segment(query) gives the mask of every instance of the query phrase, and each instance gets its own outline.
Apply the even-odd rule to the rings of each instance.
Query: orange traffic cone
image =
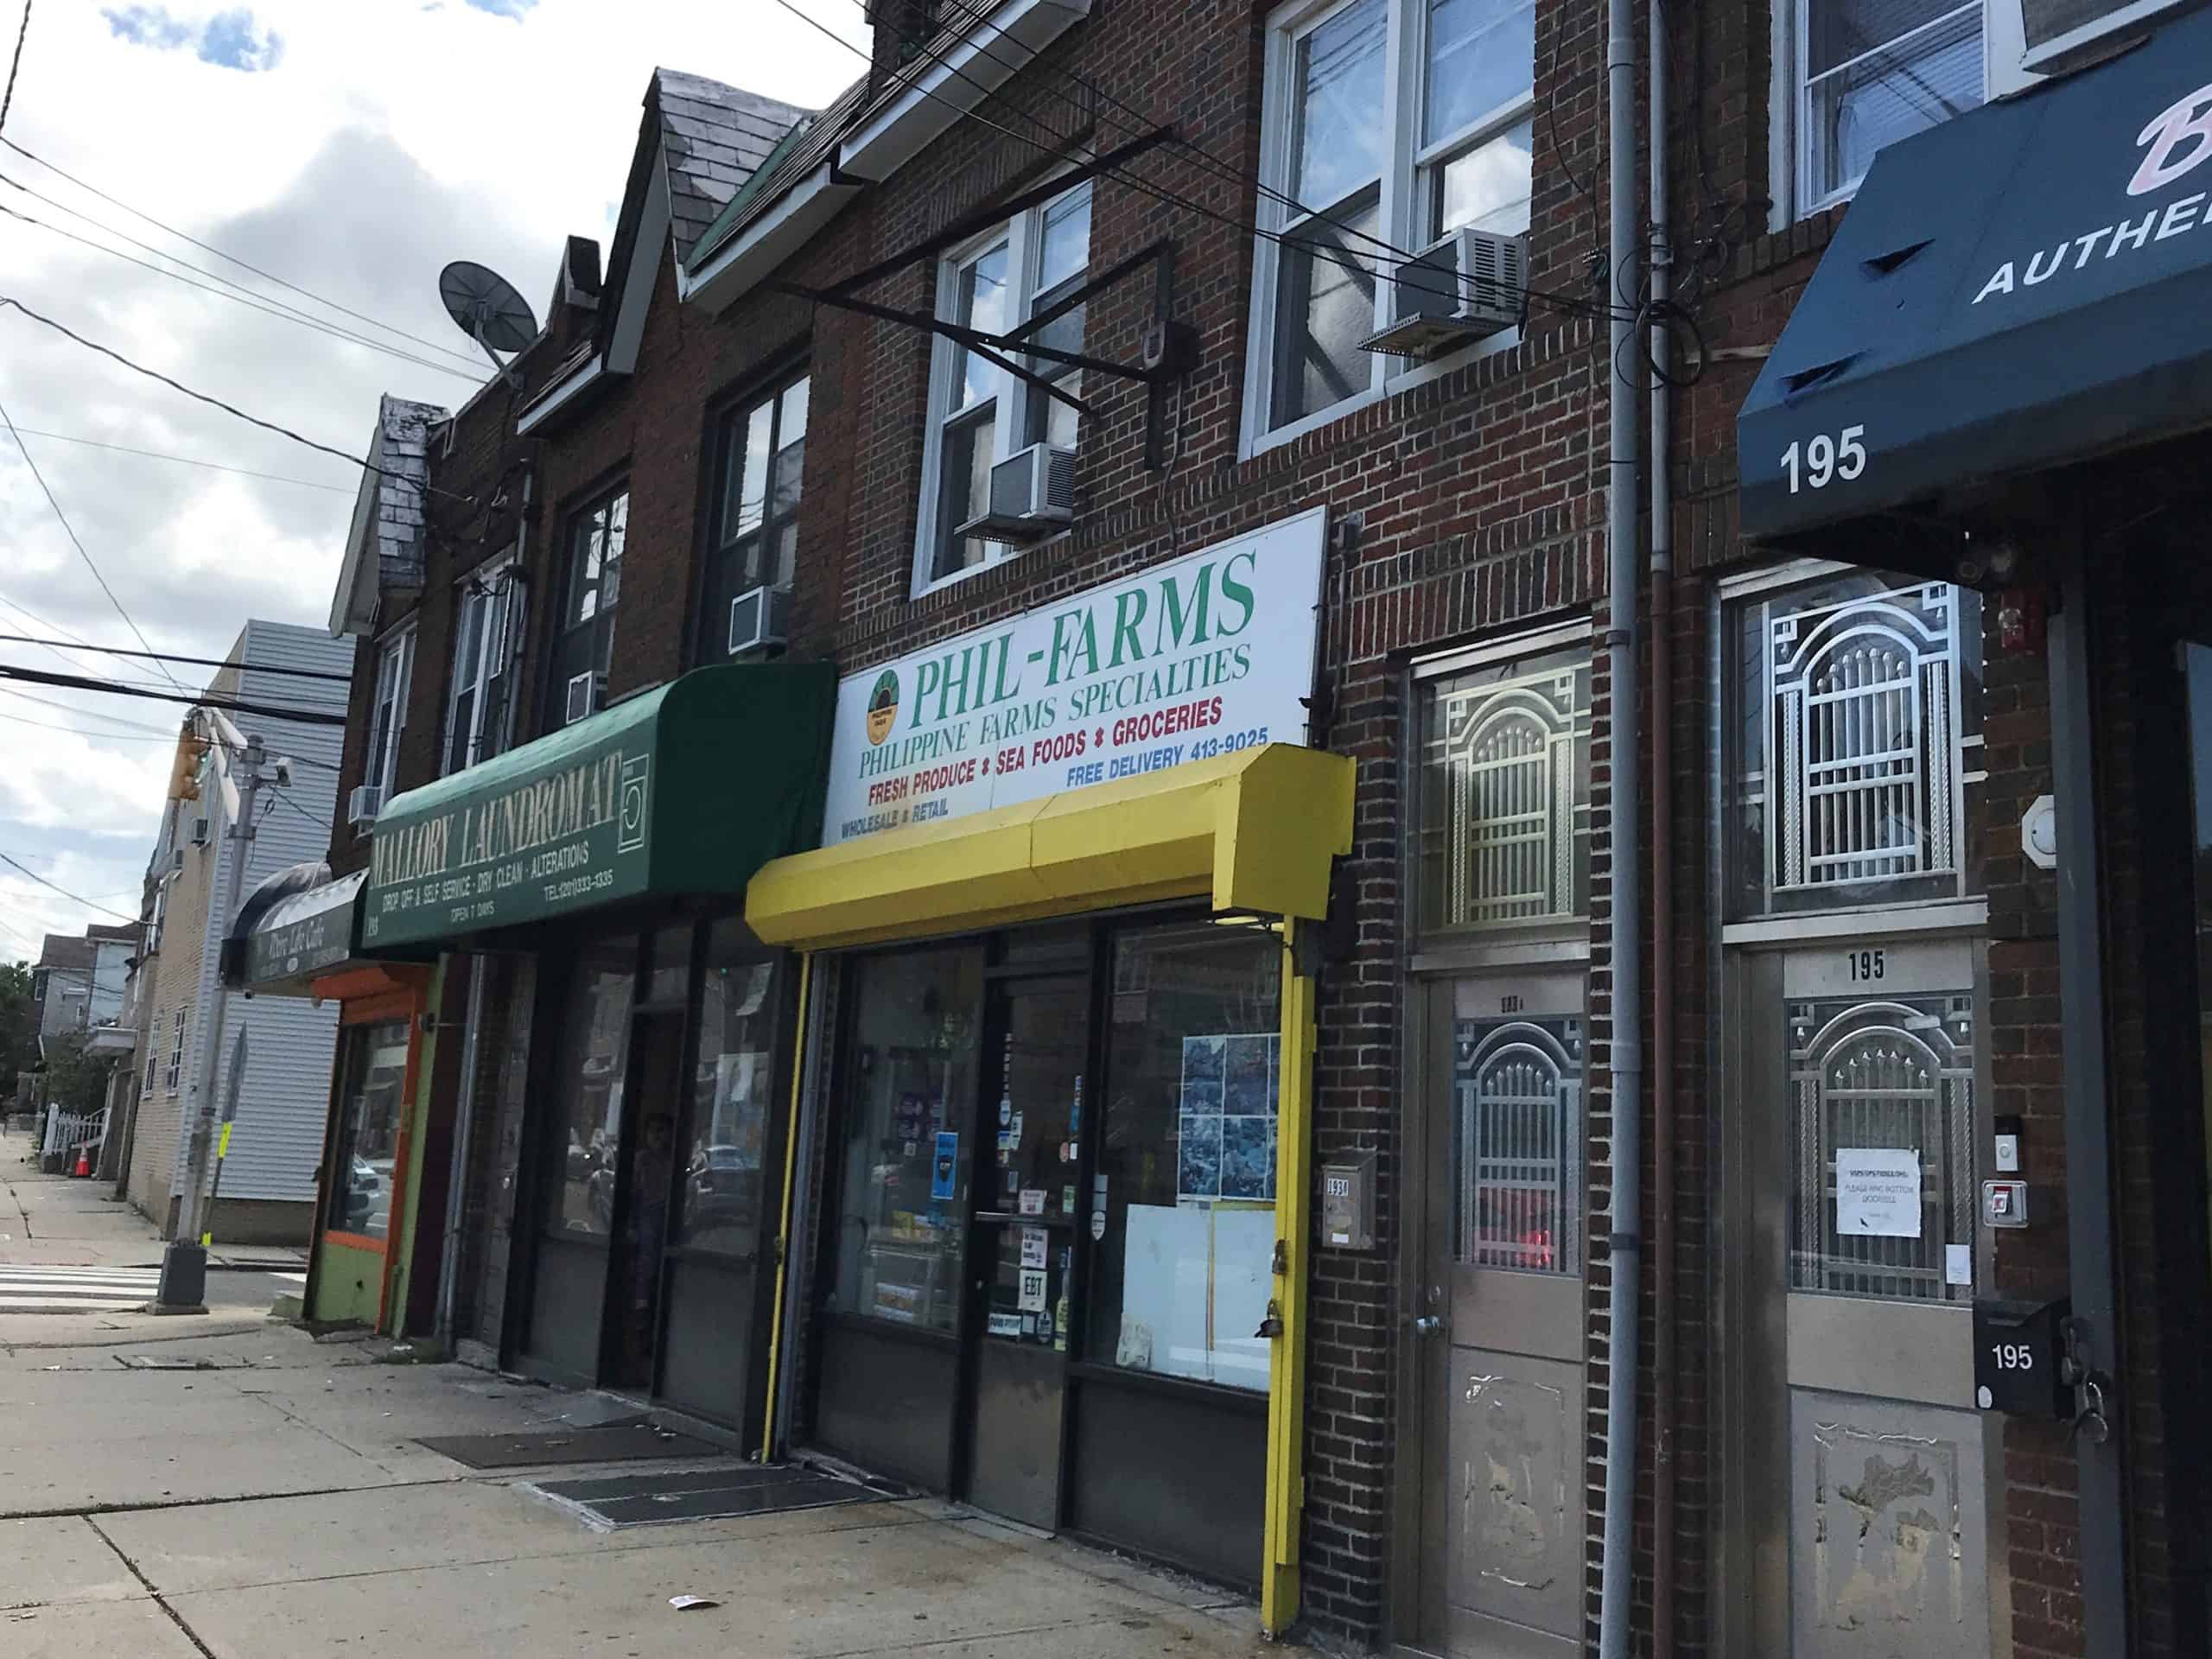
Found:
[[[86,1178],[91,1173],[87,1149],[80,1146],[73,1173],[73,1178]]]

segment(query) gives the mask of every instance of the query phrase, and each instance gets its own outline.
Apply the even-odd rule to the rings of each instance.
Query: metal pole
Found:
[[[1641,1266],[1642,904],[1637,804],[1637,478],[1640,435],[1635,403],[1621,365],[1630,359],[1634,320],[1621,297],[1619,277],[1633,257],[1637,234],[1635,98],[1631,0],[1608,0],[1609,222],[1605,295],[1611,321],[1606,372],[1610,422],[1607,512],[1609,623],[1605,631],[1610,714],[1607,752],[1610,945],[1611,1217],[1607,1264],[1609,1295],[1604,1515],[1599,1612],[1601,1659],[1629,1659],[1637,1458],[1638,1319]]]
[[[242,1026],[234,1046],[225,1091],[226,1098],[214,1152],[213,1175],[209,1188],[198,1239],[203,1250],[212,1244],[212,1223],[231,1140],[242,1080],[248,1057],[248,1031]]]
[[[2085,1653],[2116,1656],[2129,1652],[2121,1459],[2124,1440],[2113,1379],[2119,1357],[2100,896],[2086,557],[2078,545],[2063,555],[2059,604],[2047,631],[2057,852],[2057,906],[2064,1084],[2063,1109],[2069,1287],[2081,1359],[2089,1370],[2076,1395],[2082,1406],[2105,1408],[2086,1416],[2075,1436]]]
[[[165,1249],[154,1313],[205,1312],[206,1249],[200,1243],[203,1194],[207,1185],[216,1120],[214,1095],[218,1059],[230,995],[214,977],[208,993],[213,1000],[198,1076],[193,1086],[197,1112],[176,1232]],[[245,740],[244,776],[239,784],[237,816],[224,835],[231,846],[223,899],[210,918],[218,943],[236,914],[256,830],[254,816],[265,750],[263,739],[256,734]],[[221,715],[203,710],[203,718],[219,721]]]

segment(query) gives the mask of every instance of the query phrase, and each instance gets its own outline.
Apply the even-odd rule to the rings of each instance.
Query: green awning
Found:
[[[831,664],[774,664],[703,667],[518,749],[396,798],[377,817],[361,931],[364,951],[376,957],[406,944],[458,938],[582,912],[651,894],[740,895],[761,863],[817,844],[824,791],[824,760],[837,680]]]

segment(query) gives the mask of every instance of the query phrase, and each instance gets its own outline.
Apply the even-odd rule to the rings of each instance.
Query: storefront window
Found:
[[[1256,1334],[1266,1315],[1272,1278],[1281,945],[1274,934],[1258,928],[1197,923],[1126,932],[1115,942],[1105,1112],[1090,1203],[1093,1249],[1089,1357],[1122,1367],[1260,1390],[1268,1387],[1268,1341]]]
[[[638,950],[633,935],[591,944],[582,953],[575,969],[562,1041],[564,1050],[557,1079],[562,1100],[556,1123],[559,1163],[547,1225],[550,1232],[607,1236],[610,1232],[620,1164],[621,1112]]]
[[[409,1045],[409,1023],[403,1020],[349,1027],[346,1034],[340,1113],[327,1227],[332,1230],[382,1240],[388,1235],[396,1180],[397,1148],[404,1117],[404,1085]]]
[[[701,989],[699,1038],[674,1243],[736,1255],[749,1253],[758,1237],[765,1179],[765,1148],[772,1103],[777,1025],[776,965],[739,922],[717,923],[710,936]]]
[[[981,951],[965,948],[864,958],[853,969],[854,1039],[844,1066],[842,1178],[831,1309],[948,1332],[954,1328],[964,1249],[963,1233],[973,1149],[965,1131],[974,1113],[982,983]]]

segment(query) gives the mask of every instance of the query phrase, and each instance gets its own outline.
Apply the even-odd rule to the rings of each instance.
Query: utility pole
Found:
[[[149,1310],[156,1313],[205,1313],[207,1251],[201,1242],[205,1194],[217,1112],[215,1084],[225,1020],[230,996],[216,975],[211,993],[213,999],[194,1084],[195,1116],[175,1236],[165,1247],[156,1300]],[[244,775],[235,791],[236,808],[223,836],[232,844],[221,901],[210,918],[218,950],[237,912],[257,827],[254,810],[263,782],[264,739],[257,734],[243,740]],[[237,728],[218,710],[202,709],[199,715],[215,728],[214,753],[238,754]],[[226,801],[232,796],[226,761],[210,763],[222,784],[221,797]]]

